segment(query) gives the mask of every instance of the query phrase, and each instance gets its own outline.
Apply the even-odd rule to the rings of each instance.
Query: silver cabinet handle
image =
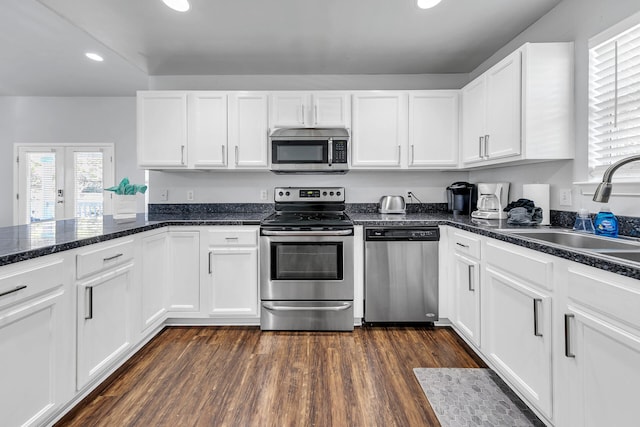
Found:
[[[228,241],[238,241],[239,239],[239,237],[225,237],[225,240]]]
[[[456,242],[456,245],[464,248],[469,248],[469,246],[458,242]]]
[[[305,108],[304,104],[301,105],[302,119],[302,123],[304,126],[305,122]]]
[[[183,165],[185,164],[184,157],[185,146],[183,145],[181,145],[181,164]]]
[[[120,253],[113,256],[105,258],[103,258],[103,262],[105,262],[113,260],[123,256],[123,253]]]
[[[484,138],[485,137],[481,136],[479,138],[479,158],[484,158],[483,152],[484,142]]]
[[[570,328],[570,320],[576,316],[572,314],[564,314],[564,322],[565,344],[565,356],[568,358],[575,358],[575,354],[572,353],[571,345],[570,343],[571,339]]]
[[[473,277],[474,266],[472,265],[468,265],[468,290],[472,292],[475,292],[475,287],[473,283],[474,282]]]
[[[18,286],[11,290],[0,293],[0,297],[5,296],[10,294],[15,293],[19,291],[27,288],[27,285],[20,285],[22,286]]]
[[[350,303],[345,303],[338,305],[333,306],[317,307],[308,307],[286,306],[277,306],[268,303],[264,303],[263,306],[266,309],[272,311],[335,311],[343,311],[348,309],[353,305]]]
[[[401,145],[398,145],[398,160],[397,164],[400,165],[401,163]]]
[[[85,314],[84,318],[85,320],[89,320],[93,318],[93,287],[86,287],[85,290]]]
[[[489,140],[489,135],[485,135],[484,140],[484,155],[488,160],[489,156],[490,158],[488,150]]]
[[[237,166],[239,162],[239,148],[236,144],[235,149],[235,165]]]
[[[415,147],[413,143],[411,146],[411,159],[410,163],[412,166],[415,162]]]
[[[222,153],[222,164],[225,165],[227,164],[227,160],[225,154],[225,145],[221,145]]]
[[[543,337],[543,335],[539,330],[539,312],[538,307],[539,303],[542,303],[542,299],[538,298],[534,298],[533,301],[534,324],[534,336],[541,337]]]
[[[315,105],[314,106],[314,125],[317,125],[318,123],[318,108],[317,104]]]
[[[212,274],[212,257],[213,253],[211,250],[208,254],[208,273],[211,274]]]

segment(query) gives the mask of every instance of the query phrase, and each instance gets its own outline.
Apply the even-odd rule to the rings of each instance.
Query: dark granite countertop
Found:
[[[41,222],[28,225],[0,228],[0,266],[122,237],[166,226],[252,225],[257,225],[271,212],[210,212],[194,213],[177,212],[171,213],[138,214],[136,222],[117,223],[109,216],[97,219],[83,219]],[[610,260],[591,253],[558,246],[499,231],[499,229],[520,228],[507,225],[505,221],[485,221],[472,219],[468,217],[439,212],[429,213],[412,213],[401,215],[349,212],[349,215],[356,225],[370,226],[433,225],[447,225],[506,242],[640,280],[640,268],[637,264]]]

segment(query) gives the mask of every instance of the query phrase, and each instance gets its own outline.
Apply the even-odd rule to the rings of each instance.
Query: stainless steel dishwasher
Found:
[[[369,227],[365,228],[365,309],[364,316],[365,322],[433,322],[438,320],[438,251],[439,231],[438,227]]]

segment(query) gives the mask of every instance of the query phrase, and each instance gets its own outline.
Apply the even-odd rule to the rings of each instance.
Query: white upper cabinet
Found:
[[[187,168],[187,92],[165,91],[153,91],[151,92],[137,92],[137,148],[138,166],[145,168]]]
[[[229,125],[229,157],[228,168],[233,169],[268,169],[269,165],[268,146],[268,97],[266,93],[260,92],[240,92],[229,95],[228,121]]]
[[[270,128],[307,127],[343,127],[348,128],[350,124],[350,105],[348,93],[328,91],[324,92],[273,92],[270,96]]]
[[[429,91],[411,92],[409,96],[409,153],[408,168],[456,168],[458,164],[458,143],[459,112],[458,91]]]
[[[573,43],[527,43],[470,83],[462,89],[462,117],[461,158],[463,166],[478,166],[523,160],[544,160],[572,158],[574,154],[573,127]]]
[[[408,97],[406,93],[402,93],[382,91],[376,92],[354,94],[352,98],[352,113],[353,127],[351,143],[352,147],[352,167],[369,169],[382,168],[399,168],[406,167],[407,161],[406,150],[408,138]]]
[[[205,92],[194,92],[188,94],[188,141],[190,166],[200,169],[217,168],[226,168],[228,155],[227,151],[228,129],[227,104],[227,93],[203,91]]]

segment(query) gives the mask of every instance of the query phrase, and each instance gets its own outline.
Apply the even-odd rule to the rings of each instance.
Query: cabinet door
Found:
[[[492,68],[486,73],[487,89],[487,105],[485,147],[487,159],[493,159],[519,155],[521,151],[521,105],[522,101],[521,74],[522,67],[521,62],[521,51],[516,51]]]
[[[61,319],[69,308],[61,302],[66,296],[60,288],[18,308],[11,307],[0,312],[0,389],[0,412],[2,416],[2,424],[8,426],[35,425],[44,425],[45,421],[70,398],[73,387],[67,394],[64,387],[67,377],[74,375],[65,368],[72,359],[71,341],[62,336],[66,333],[71,334],[71,328],[65,332]]]
[[[485,353],[503,375],[509,379],[511,384],[544,414],[550,419],[552,414],[551,322],[552,316],[550,296],[525,283],[488,266],[483,284],[482,328],[482,346]]]
[[[455,168],[458,163],[458,117],[459,113],[458,106],[458,91],[430,91],[419,93],[412,93],[409,98],[409,167],[428,167],[442,168],[446,167]]]
[[[167,311],[168,301],[168,267],[173,261],[168,258],[168,237],[166,231],[142,239],[142,298],[141,307],[142,319],[141,332],[158,325],[163,321]]]
[[[486,108],[485,98],[486,94],[486,80],[484,76],[481,76],[464,87],[461,92],[462,100],[462,163],[473,163],[482,161],[484,157],[485,120]]]
[[[186,92],[168,92],[139,92],[137,96],[137,146],[138,166],[145,167],[187,168],[187,97]]]
[[[130,307],[132,284],[132,275],[133,263],[104,274],[97,278],[77,286],[77,390],[81,389],[92,380],[100,375],[125,355],[131,345],[131,311]]]
[[[259,316],[258,309],[258,260],[256,247],[236,247],[234,248],[212,248],[209,253],[210,297],[210,314],[215,317],[254,317]]]
[[[310,118],[313,114],[310,107],[311,93],[289,92],[275,92],[270,95],[270,128],[302,127],[309,126],[313,124]]]
[[[637,386],[640,382],[640,335],[626,331],[605,317],[593,315],[577,306],[569,306],[567,310],[567,340],[564,360],[569,372],[569,394],[572,425],[587,426],[634,426],[638,424],[637,405]]]
[[[170,262],[169,301],[169,310],[173,312],[198,312],[200,309],[200,286],[199,275],[200,269],[199,256],[200,252],[199,231],[171,231],[169,234],[169,258]]]
[[[349,95],[342,93],[327,93],[317,92],[313,94],[313,103],[311,111],[312,117],[311,121],[313,126],[322,127],[339,127],[350,128],[351,109],[350,108]]]
[[[227,98],[226,93],[212,92],[195,92],[188,95],[188,131],[189,160],[191,165],[196,168],[225,168],[227,164],[227,139],[228,135]]]
[[[473,343],[477,346],[480,346],[480,265],[478,261],[472,259],[456,253],[454,255],[454,298],[455,302],[454,315],[454,323],[461,332]]]
[[[408,102],[406,94],[390,93],[380,93],[378,94],[361,94],[353,95],[352,102],[353,107],[352,116],[353,129],[352,144],[352,166],[356,168],[400,168],[406,164],[406,154],[408,126]]]
[[[229,168],[256,169],[267,169],[269,165],[268,148],[268,99],[265,93],[238,93],[229,96],[229,145],[230,154]]]

